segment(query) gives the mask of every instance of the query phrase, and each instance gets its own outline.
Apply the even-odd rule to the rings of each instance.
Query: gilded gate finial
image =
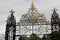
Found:
[[[32,0],[31,5],[33,7],[34,7],[34,3],[33,0]]]

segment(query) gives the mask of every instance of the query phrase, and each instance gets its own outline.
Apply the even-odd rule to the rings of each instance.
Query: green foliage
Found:
[[[47,34],[46,40],[51,40],[50,37],[52,36],[48,35]]]
[[[41,38],[37,35],[33,33],[32,33],[29,38],[25,36],[22,36],[18,39],[21,40],[52,40],[52,35],[44,35],[43,38]],[[50,34],[53,34],[53,40],[59,40],[58,35],[59,37],[59,32],[55,32],[57,31],[54,32]]]
[[[53,40],[60,40],[59,38],[60,34],[58,31],[54,31],[54,32],[50,34],[52,34],[51,39],[52,37],[53,35]]]
[[[51,35],[44,35],[42,39],[43,40],[51,40]]]
[[[29,40],[29,38],[25,36],[23,36],[18,39],[20,40]]]
[[[29,40],[41,40],[40,37],[39,38],[36,34],[32,33],[30,36]]]

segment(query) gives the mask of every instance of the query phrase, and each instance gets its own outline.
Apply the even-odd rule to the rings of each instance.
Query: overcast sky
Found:
[[[0,34],[4,34],[5,32],[6,23],[7,17],[8,17],[10,13],[8,12],[13,8],[15,10],[15,14],[14,14],[16,18],[16,19],[18,22],[20,18],[22,15],[23,14],[27,12],[27,11],[30,7],[31,0],[0,0]],[[35,4],[35,6],[39,11],[39,12],[44,14],[47,19],[50,19],[51,17],[52,11],[50,11],[54,8],[52,7],[56,7],[58,9],[57,13],[58,13],[60,17],[60,0],[34,0]]]

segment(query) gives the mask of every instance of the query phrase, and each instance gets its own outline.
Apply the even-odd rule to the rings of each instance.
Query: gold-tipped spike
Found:
[[[11,13],[15,13],[15,12],[12,8],[10,12]]]
[[[58,9],[55,7],[53,7],[52,11],[55,10],[57,11]]]
[[[49,23],[49,19],[48,22],[46,19],[46,25],[50,24]]]
[[[54,10],[58,10],[55,6],[54,9]]]
[[[19,26],[20,26],[20,22],[17,22],[16,25]]]

